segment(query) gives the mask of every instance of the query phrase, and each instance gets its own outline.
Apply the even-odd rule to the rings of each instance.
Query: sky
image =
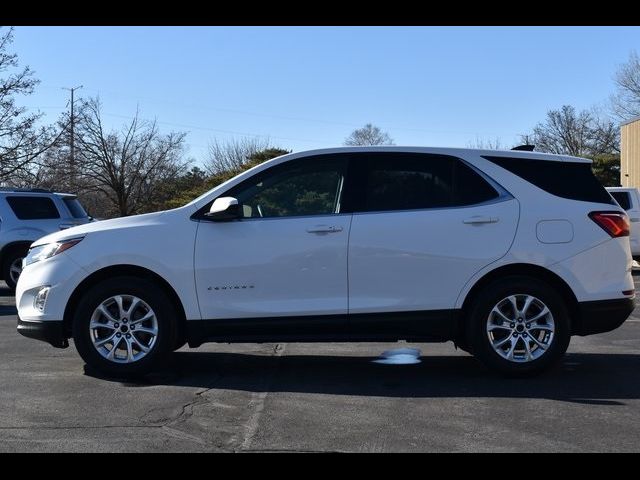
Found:
[[[51,123],[68,107],[69,92],[62,87],[84,86],[75,95],[101,98],[106,125],[118,129],[139,110],[141,118],[156,119],[162,131],[187,131],[188,154],[198,165],[206,156],[208,145],[215,139],[221,141],[252,135],[288,150],[299,151],[341,145],[352,130],[371,122],[389,133],[397,145],[468,147],[480,140],[500,140],[507,148],[513,145],[538,122],[544,119],[547,111],[569,103],[578,109],[605,106],[614,89],[614,73],[634,49],[640,53],[640,27],[42,27],[16,26],[11,50],[18,54],[20,65],[29,65],[41,82],[32,95],[19,99],[22,105],[42,112]]]

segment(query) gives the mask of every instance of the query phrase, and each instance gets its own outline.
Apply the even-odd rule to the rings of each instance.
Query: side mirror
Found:
[[[220,197],[215,200],[211,206],[210,211],[205,214],[205,216],[212,220],[221,221],[236,219],[241,218],[241,213],[242,211],[236,198],[230,197]]]

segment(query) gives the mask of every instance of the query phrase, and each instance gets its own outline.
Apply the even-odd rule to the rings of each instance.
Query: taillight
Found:
[[[630,232],[630,224],[628,216],[626,214],[619,212],[604,211],[602,212],[593,212],[589,213],[589,217],[612,237],[614,238],[626,236],[629,236]]]

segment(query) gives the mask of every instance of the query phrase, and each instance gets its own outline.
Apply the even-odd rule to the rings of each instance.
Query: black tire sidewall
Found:
[[[78,304],[73,316],[72,332],[76,349],[88,366],[107,374],[119,376],[140,375],[148,373],[163,363],[175,344],[176,318],[175,309],[163,290],[150,280],[131,277],[116,277],[102,282],[92,287],[84,296]],[[154,311],[158,324],[158,334],[152,350],[143,358],[133,363],[123,364],[112,362],[102,357],[93,345],[90,335],[89,324],[92,315],[96,307],[105,300],[114,295],[133,295],[145,301]]]
[[[468,344],[472,346],[473,355],[488,367],[508,375],[527,375],[540,373],[551,366],[566,352],[570,339],[570,319],[565,301],[553,288],[546,283],[535,278],[523,276],[510,276],[496,281],[487,286],[479,295],[473,303],[468,321],[467,332]],[[546,305],[552,313],[555,325],[554,338],[550,347],[539,359],[525,363],[512,362],[501,357],[490,344],[486,331],[486,326],[490,311],[504,298],[516,294],[527,294],[536,297]]]
[[[4,258],[2,266],[2,274],[7,285],[11,290],[15,290],[16,284],[11,280],[10,271],[11,264],[18,258],[24,258],[26,255],[28,253],[16,250],[11,252]]]

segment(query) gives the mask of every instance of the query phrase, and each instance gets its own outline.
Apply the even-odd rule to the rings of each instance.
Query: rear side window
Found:
[[[476,172],[457,158],[441,155],[409,154],[405,153],[385,154],[376,155],[370,154],[361,160],[360,170],[364,176],[362,183],[358,211],[380,211],[442,208],[471,205],[491,200],[499,196],[498,192]]]
[[[613,199],[593,174],[590,163],[585,163],[554,161],[520,158],[489,156],[484,156],[484,158],[515,174],[552,195],[574,200],[598,203],[616,204]]]
[[[63,200],[65,204],[74,218],[84,218],[88,216],[86,212],[80,203],[77,198],[71,197],[64,197]]]
[[[631,206],[630,193],[623,191],[612,191],[614,192],[609,192],[621,207],[626,210],[630,210]]]
[[[9,205],[18,219],[25,220],[48,219],[53,219],[60,218],[59,213],[53,201],[47,197],[23,196],[11,196],[6,198]]]
[[[454,190],[456,205],[459,206],[477,204],[491,200],[499,196],[498,192],[484,179],[475,171],[471,167],[456,159],[454,171]]]

